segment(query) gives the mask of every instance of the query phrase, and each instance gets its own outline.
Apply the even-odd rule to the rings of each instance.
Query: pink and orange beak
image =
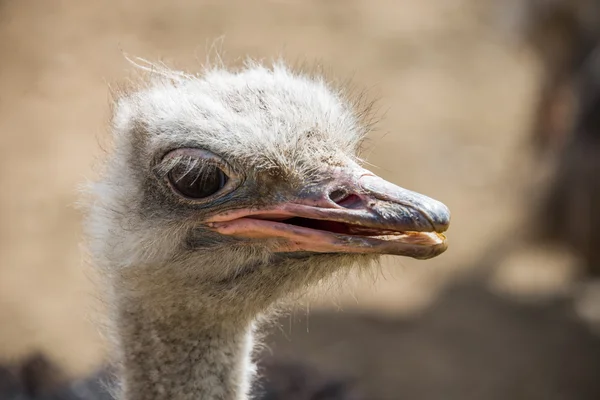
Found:
[[[221,234],[250,239],[279,239],[277,252],[356,253],[387,254],[407,256],[419,259],[429,259],[442,253],[447,249],[446,237],[442,234],[449,228],[450,216],[449,209],[439,201],[394,185],[351,162],[350,167],[334,169],[328,174],[331,178],[305,189],[290,201],[258,209],[239,209],[225,212],[212,217],[207,222],[208,226]]]

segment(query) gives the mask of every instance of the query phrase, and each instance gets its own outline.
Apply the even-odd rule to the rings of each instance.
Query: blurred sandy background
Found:
[[[522,205],[535,174],[524,147],[538,86],[538,68],[533,57],[493,30],[487,2],[475,0],[406,0],[204,1],[108,0],[100,2],[70,0],[0,1],[0,357],[14,357],[40,347],[72,370],[87,369],[99,361],[104,353],[89,313],[93,289],[82,268],[84,256],[80,246],[81,216],[76,208],[77,186],[92,175],[95,158],[102,155],[99,146],[105,139],[109,114],[109,84],[121,82],[132,73],[124,54],[162,61],[179,68],[196,69],[206,59],[216,38],[225,60],[236,64],[246,55],[268,60],[281,54],[293,62],[304,61],[322,64],[335,77],[352,78],[357,87],[367,89],[378,102],[383,119],[372,136],[368,160],[375,165],[374,171],[404,187],[420,191],[445,202],[453,212],[449,251],[441,258],[425,263],[406,260],[389,262],[373,287],[373,277],[365,277],[341,294],[320,297],[311,307],[360,308],[394,313],[409,312],[426,305],[446,282],[476,263],[494,241],[516,230],[525,210]],[[552,289],[562,284],[569,272],[562,267],[538,269],[535,262],[521,271],[539,271],[519,280]]]

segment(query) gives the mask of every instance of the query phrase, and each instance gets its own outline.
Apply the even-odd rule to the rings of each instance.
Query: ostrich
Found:
[[[447,207],[437,201],[394,185],[359,166],[356,155],[366,131],[351,103],[322,79],[297,74],[280,62],[268,67],[251,62],[240,70],[208,69],[200,76],[161,70],[149,84],[134,92],[125,94],[116,101],[112,125],[115,146],[107,158],[101,178],[90,186],[92,199],[86,224],[91,256],[106,284],[111,334],[114,339],[119,380],[118,397],[129,400],[184,399],[246,400],[255,371],[251,357],[256,327],[287,297],[353,266],[368,266],[385,253],[427,260],[446,250],[445,232],[450,216]]]

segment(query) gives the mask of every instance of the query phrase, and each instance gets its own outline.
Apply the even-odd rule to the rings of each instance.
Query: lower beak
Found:
[[[428,197],[397,186],[357,166],[336,170],[328,181],[306,189],[291,201],[259,209],[238,209],[219,214],[209,219],[206,225],[221,234],[251,239],[278,239],[275,251],[281,252],[352,253],[401,255],[421,259],[428,259],[443,253],[447,247],[446,238],[442,233],[449,228],[450,212],[444,204]]]

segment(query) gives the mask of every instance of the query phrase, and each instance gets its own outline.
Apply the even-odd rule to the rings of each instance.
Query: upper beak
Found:
[[[442,233],[449,228],[450,212],[444,204],[428,197],[397,186],[352,163],[349,167],[333,169],[329,174],[329,179],[304,189],[290,201],[258,209],[238,209],[218,214],[207,221],[208,226],[222,234],[248,238],[267,239],[278,238],[279,247],[275,251],[287,252],[294,251],[307,251],[323,253],[372,253],[402,255],[422,259],[434,257],[444,252],[447,248],[446,239]]]
[[[375,175],[369,174],[362,176],[359,180],[360,187],[364,190],[367,200],[367,205],[361,209],[363,213],[385,225],[390,225],[395,230],[409,231],[434,232],[442,233],[448,229],[450,221],[450,211],[443,203],[426,196],[395,185]]]

